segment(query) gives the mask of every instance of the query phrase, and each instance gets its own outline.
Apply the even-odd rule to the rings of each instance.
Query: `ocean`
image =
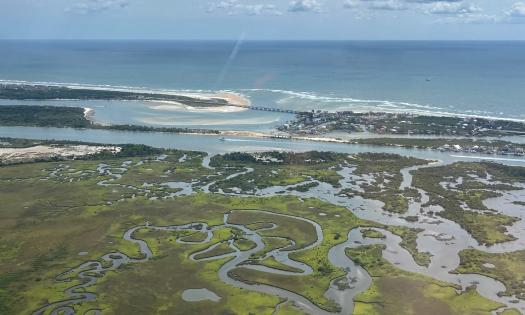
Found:
[[[123,86],[137,88],[177,91],[206,91],[229,90],[248,96],[253,104],[305,110],[368,110],[445,113],[519,119],[525,119],[525,42],[431,41],[254,41],[236,42],[232,41],[0,41],[0,80],[13,81],[69,83],[84,85]],[[270,127],[283,121],[283,116],[263,116],[264,126]],[[222,113],[235,116],[228,123],[241,126],[247,117],[237,113]],[[149,110],[141,110],[145,116],[156,116]],[[211,119],[217,121],[225,118],[215,113]],[[204,119],[202,126],[214,126]]]

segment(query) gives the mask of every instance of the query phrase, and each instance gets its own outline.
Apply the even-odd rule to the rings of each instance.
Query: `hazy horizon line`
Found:
[[[243,42],[525,42],[525,39],[244,39]],[[171,42],[177,41],[184,42],[182,41],[191,42],[213,42],[238,41],[238,38],[224,39],[153,39],[131,38],[83,38],[79,39],[63,38],[0,38],[0,41],[87,41],[144,41]]]

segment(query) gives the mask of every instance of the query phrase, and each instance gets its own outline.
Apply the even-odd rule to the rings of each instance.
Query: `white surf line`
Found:
[[[206,100],[216,98],[227,99],[218,95],[222,92],[231,93],[226,91],[196,90],[190,90],[184,89],[180,90],[176,89],[163,89],[143,87],[112,85],[105,85],[82,83],[51,82],[43,81],[6,80],[6,79],[0,79],[0,84],[17,85],[39,86],[52,87],[60,87],[72,89],[84,89],[98,91],[105,91],[118,92],[135,93],[156,94],[174,96],[190,97],[190,98]],[[241,94],[235,93],[238,96],[244,98]]]
[[[380,113],[384,112],[393,113],[413,113],[421,115],[425,115],[435,117],[444,117],[473,118],[500,121],[508,121],[525,123],[525,118],[519,118],[495,116],[490,112],[474,113],[467,110],[454,112],[448,111],[444,108],[438,106],[421,104],[398,101],[394,101],[375,99],[363,99],[341,96],[324,96],[320,95],[315,92],[280,90],[276,89],[240,89],[241,92],[246,91],[280,93],[294,97],[313,101],[339,103],[366,104],[364,109],[357,109],[347,108],[346,106],[328,110],[328,112],[351,110],[356,113],[364,113],[371,112]],[[370,109],[365,107],[370,105]]]
[[[489,120],[518,122],[525,123],[525,119],[521,118],[490,116],[493,113],[481,114],[473,114],[466,112],[450,112],[441,107],[437,106],[397,101],[366,99],[362,99],[340,96],[342,97],[323,96],[313,92],[281,90],[275,89],[239,89],[238,92],[263,92],[280,93],[294,97],[315,101],[341,103],[364,104],[374,104],[370,109],[362,110],[352,110],[356,113],[376,112],[405,113],[413,113],[436,117],[476,118]],[[142,93],[182,96],[197,98],[213,98],[222,92],[237,94],[242,97],[246,97],[231,90],[225,90],[217,91],[211,90],[169,89],[128,86],[79,83],[14,80],[0,79],[0,84],[63,87],[74,89],[82,89],[99,90],[119,92]],[[339,108],[334,111],[346,110],[349,108]],[[389,111],[386,107],[393,108]],[[404,106],[409,108],[400,107],[399,105]],[[334,110],[327,110],[330,112]]]
[[[490,157],[474,156],[456,155],[450,155],[451,157],[460,158],[476,159],[480,160],[484,160],[509,161],[525,163],[525,160],[521,159],[503,158]]]

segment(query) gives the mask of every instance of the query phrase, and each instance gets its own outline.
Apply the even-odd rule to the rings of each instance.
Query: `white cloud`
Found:
[[[466,15],[460,16],[461,21],[466,24],[488,24],[497,23],[502,21],[501,17],[495,16],[497,15],[483,14],[470,14]]]
[[[343,8],[348,9],[350,9],[355,8],[359,6],[359,2],[355,0],[345,0],[343,3]]]
[[[525,18],[525,2],[517,2],[515,3],[514,3],[511,9],[505,12],[505,15],[509,17],[518,18]]]
[[[320,3],[316,0],[291,0],[289,4],[288,11],[291,12],[319,12],[321,7]]]
[[[65,9],[66,12],[81,14],[87,14],[101,12],[106,11],[111,9],[122,8],[126,8],[129,4],[129,0],[82,0],[80,1],[74,2],[71,6]]]
[[[396,11],[403,10],[407,10],[408,8],[405,4],[397,0],[386,0],[384,1],[374,1],[370,3],[369,9],[375,10]]]
[[[429,5],[425,12],[428,14],[449,14],[447,15],[471,14],[478,13],[482,11],[482,9],[476,5],[472,4],[468,4],[457,2],[437,2]]]
[[[405,0],[406,2],[417,3],[425,4],[436,3],[455,3],[463,1],[461,0]]]
[[[483,11],[476,6],[465,9],[465,8],[456,11],[452,10],[448,11],[444,9],[441,11],[433,14],[441,14],[448,17],[438,21],[438,22],[475,24],[509,24],[507,23],[518,24],[525,23],[525,2],[515,2],[511,8],[498,14],[492,14],[480,13]],[[432,13],[431,11],[426,13]]]
[[[282,13],[275,5],[271,4],[245,4],[238,0],[223,0],[217,3],[212,3],[209,5],[208,12],[210,13],[216,11],[226,11],[230,15],[237,15],[241,14],[250,15],[282,15]]]
[[[525,1],[519,1],[514,3],[511,8],[506,11],[494,12],[486,12],[478,5],[467,0],[339,0],[343,9],[352,9],[353,14],[360,14],[364,17],[369,18],[367,11],[392,11],[413,10],[417,12],[441,17],[433,22],[446,23],[461,23],[476,24],[499,23],[525,23]],[[253,3],[259,0],[217,0],[209,5],[208,12],[222,11],[230,15],[283,15],[284,11],[274,4],[268,3]],[[119,6],[119,2],[124,7],[129,0],[77,0],[76,11],[85,12],[100,11]],[[291,13],[310,12],[325,12],[322,0],[289,0],[287,11]],[[269,0],[260,0],[270,2]]]

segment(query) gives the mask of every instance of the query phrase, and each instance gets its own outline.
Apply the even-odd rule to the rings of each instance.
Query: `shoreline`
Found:
[[[483,119],[493,121],[507,121],[512,122],[525,123],[525,118],[500,117],[496,116],[486,116],[478,114],[457,113],[451,112],[441,111],[423,110],[419,110],[413,109],[412,111],[408,111],[405,109],[398,109],[398,110],[381,108],[377,110],[373,109],[351,110],[355,113],[380,113],[403,114],[409,114],[422,116],[441,117],[460,118]],[[338,112],[339,110],[335,111],[329,111],[332,112]]]
[[[216,98],[226,100],[228,103],[234,106],[247,107],[251,106],[251,101],[246,97],[239,93],[228,91],[222,91],[218,93],[213,97]]]
[[[437,148],[429,147],[422,147],[415,145],[401,145],[390,143],[379,144],[365,143],[359,143],[359,141],[351,141],[334,138],[324,137],[314,137],[292,136],[278,135],[260,132],[240,131],[221,131],[220,136],[245,137],[259,139],[265,139],[303,141],[333,143],[352,145],[368,145],[378,147],[384,146],[389,147],[399,147],[407,149],[414,149],[436,151],[454,153],[458,154],[465,153],[476,153],[484,156],[477,157],[477,159],[498,160],[503,158],[498,158],[496,157],[503,156],[524,157],[525,155],[521,154],[508,154],[496,153],[476,152],[472,152],[464,148],[457,149],[453,147],[447,150],[441,150]],[[511,159],[516,161],[520,161],[525,163],[525,159],[521,160]],[[454,141],[455,139],[449,139],[444,140]],[[518,144],[513,144],[521,147],[525,147]],[[195,133],[185,133],[191,135]],[[391,138],[392,140],[396,140],[396,138]],[[456,139],[458,140],[464,140],[466,139]]]
[[[518,140],[516,142],[494,138],[473,138],[462,136],[457,137],[451,136],[440,137],[432,134],[426,138],[418,134],[414,136],[402,136],[390,135],[386,137],[382,137],[374,133],[364,132],[359,132],[312,135],[295,134],[290,132],[273,130],[263,131],[251,130],[225,130],[192,128],[143,126],[137,125],[106,125],[97,123],[93,118],[95,111],[92,107],[80,107],[73,115],[82,117],[84,121],[81,125],[75,124],[68,125],[56,124],[38,124],[42,122],[37,120],[34,125],[22,124],[18,127],[58,127],[78,129],[88,129],[133,132],[156,132],[186,135],[210,135],[223,137],[219,140],[225,140],[224,137],[243,137],[257,139],[267,139],[301,141],[343,144],[349,145],[354,144],[371,145],[369,146],[397,147],[409,149],[422,149],[445,152],[457,153],[469,153],[480,154],[484,156],[508,156],[521,157],[525,156],[525,144]],[[242,102],[242,97],[224,93],[223,97],[234,97],[236,102]],[[16,127],[15,123],[6,125]]]
[[[228,90],[218,91],[190,90],[163,89],[142,87],[120,86],[89,84],[37,81],[14,80],[10,80],[0,79],[0,85],[4,84],[9,85],[24,85],[36,87],[63,87],[71,89],[85,89],[97,91],[108,91],[134,93],[159,94],[163,95],[187,97],[199,100],[223,100],[227,102],[227,106],[248,107],[252,105],[250,99],[240,92]],[[346,109],[329,110],[328,112],[338,112],[346,110],[350,110],[356,113],[387,113],[410,114],[425,116],[484,119],[494,121],[504,121],[525,123],[525,118],[504,117],[481,115],[483,114],[458,113],[443,111],[443,108],[436,108],[436,110],[422,110],[416,109],[410,110],[402,109],[396,110],[383,108],[377,109],[372,108],[368,109],[357,109],[350,107]],[[386,102],[383,100],[362,100],[364,103],[369,102]],[[271,92],[288,92],[284,90],[267,90]],[[238,89],[241,91],[250,91],[250,89]],[[81,101],[80,99],[66,99]]]
[[[233,106],[246,107],[252,105],[249,99],[240,93],[226,90],[215,91],[179,90],[154,89],[139,87],[114,86],[104,85],[106,86],[85,84],[67,83],[47,82],[36,82],[17,80],[0,80],[0,85],[13,85],[20,86],[43,87],[65,88],[73,90],[89,90],[94,91],[121,92],[135,94],[156,94],[161,95],[186,97],[201,101],[222,100],[227,102],[227,106]],[[73,101],[78,99],[69,99]]]
[[[419,137],[391,137],[379,138],[375,136],[365,136],[369,133],[363,133],[354,138],[346,139],[324,136],[301,136],[282,133],[274,133],[258,131],[230,130],[197,129],[185,128],[163,128],[143,126],[123,125],[115,125],[113,129],[110,125],[102,125],[89,120],[92,127],[83,128],[61,127],[47,127],[50,128],[68,128],[81,130],[85,129],[94,130],[106,130],[116,132],[136,132],[151,133],[153,132],[192,136],[211,136],[218,137],[224,141],[229,141],[224,137],[242,137],[254,139],[263,139],[282,140],[299,141],[353,145],[368,145],[374,147],[396,147],[408,149],[414,149],[453,153],[457,154],[466,153],[473,153],[482,155],[480,159],[486,156],[488,160],[492,156],[506,156],[521,157],[525,156],[525,144],[504,140],[457,137],[429,137],[425,138]],[[92,117],[94,110],[88,107],[84,108],[84,116],[87,120]],[[427,140],[429,144],[423,144],[407,143],[401,144],[397,142],[401,141],[423,141]],[[490,148],[490,151],[472,151],[473,146]],[[441,141],[444,142],[440,147],[429,145],[433,141]],[[520,150],[515,151],[503,150],[504,147],[510,145]],[[375,143],[360,142],[372,139],[384,140],[383,142]],[[32,127],[30,126],[17,126],[20,127]],[[525,160],[518,160],[525,163]],[[14,126],[4,126],[7,127],[16,127]]]

